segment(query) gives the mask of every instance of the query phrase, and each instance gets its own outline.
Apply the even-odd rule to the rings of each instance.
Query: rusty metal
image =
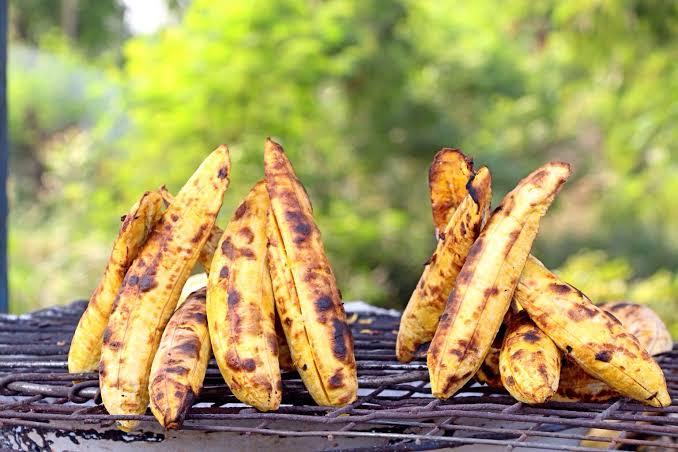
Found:
[[[360,312],[351,324],[355,342],[360,386],[359,399],[344,409],[315,406],[295,372],[285,374],[283,404],[277,412],[262,413],[238,403],[224,383],[214,362],[210,363],[203,392],[187,416],[183,429],[187,431],[229,432],[287,437],[382,439],[381,450],[423,450],[472,444],[494,446],[534,448],[544,450],[597,450],[578,445],[584,439],[606,442],[612,448],[632,449],[647,446],[663,449],[678,449],[678,405],[663,409],[648,407],[624,398],[608,403],[549,403],[539,406],[528,406],[517,402],[505,392],[470,383],[458,395],[445,402],[430,397],[424,358],[408,364],[397,363],[394,354],[395,335],[398,325],[398,316]],[[0,394],[5,402],[0,402],[0,424],[3,428],[68,429],[67,425],[109,426],[117,419],[136,419],[154,423],[151,412],[138,416],[110,416],[101,405],[96,373],[69,375],[66,370],[66,356],[71,335],[84,306],[81,301],[65,307],[43,310],[27,316],[0,316]],[[678,348],[657,358],[665,373],[674,403],[678,395]],[[588,436],[588,428],[601,428],[623,432],[614,438]],[[160,441],[162,436],[145,432],[135,440]]]

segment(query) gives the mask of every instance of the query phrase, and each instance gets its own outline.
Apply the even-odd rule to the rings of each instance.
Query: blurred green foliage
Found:
[[[10,272],[13,311],[87,297],[101,271],[120,216],[144,190],[164,184],[176,191],[210,150],[225,141],[232,151],[233,177],[219,222],[225,225],[239,200],[262,174],[263,138],[271,135],[281,140],[313,199],[316,216],[345,298],[398,307],[405,304],[434,245],[427,191],[427,168],[434,153],[442,146],[457,146],[493,171],[495,202],[525,174],[550,158],[571,161],[576,172],[543,222],[534,251],[548,266],[561,266],[566,279],[600,301],[625,297],[650,304],[677,326],[678,264],[678,128],[678,3],[655,0],[578,0],[569,2],[514,0],[465,2],[400,0],[324,1],[295,0],[244,2],[195,0],[186,4],[179,22],[148,36],[135,36],[125,41],[119,62],[88,36],[60,40],[58,32],[32,39],[16,37],[10,51],[10,102],[12,145]],[[80,22],[104,19],[84,14]]]

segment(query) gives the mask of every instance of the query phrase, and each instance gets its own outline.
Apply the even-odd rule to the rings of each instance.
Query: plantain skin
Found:
[[[429,170],[429,187],[434,225],[436,229],[436,235],[446,227],[454,212],[463,201],[467,194],[466,185],[475,173],[473,167],[473,159],[464,155],[459,149],[443,148],[435,155]]]
[[[583,293],[563,282],[532,256],[526,264],[515,292],[516,300],[523,306],[533,320],[556,344],[563,351],[588,373],[624,395],[652,406],[661,407],[669,406],[671,401],[663,374],[660,368],[634,336],[629,333],[615,317],[592,303]]]
[[[343,406],[355,400],[358,386],[352,336],[346,321],[346,317],[333,272],[325,254],[319,230],[314,222],[310,202],[281,146],[268,138],[265,143],[264,166],[272,213],[269,217],[269,260],[276,305],[295,366],[314,400],[320,405]]]
[[[211,263],[219,242],[223,234],[223,230],[215,224],[210,231],[209,235],[198,257],[198,261],[206,273],[209,273]],[[174,197],[165,186],[161,186],[160,191],[164,202],[168,207],[174,201]]]
[[[202,288],[190,294],[184,302],[172,315],[165,329],[151,367],[149,390],[151,411],[162,426],[167,429],[179,429],[183,423],[186,414],[199,395],[202,388],[211,351],[206,312],[206,289]]]
[[[128,269],[146,241],[148,235],[162,214],[163,210],[161,194],[157,191],[150,191],[145,193],[131,208],[124,217],[103,275],[97,287],[91,297],[87,307],[80,319],[71,342],[68,358],[68,368],[71,373],[93,372],[97,371],[101,353],[103,336],[111,313],[116,296],[121,286]]]
[[[614,315],[631,334],[637,338],[641,346],[652,355],[663,353],[672,350],[673,344],[670,334],[661,319],[649,307],[632,303],[622,302],[606,303],[599,307]],[[561,373],[561,380],[555,400],[562,401],[583,401],[587,402],[606,401],[620,397],[620,394],[601,381],[589,375],[570,358],[563,363],[563,369]]]
[[[539,221],[570,174],[569,164],[557,162],[551,162],[536,170],[521,181],[502,201],[491,217],[478,239],[471,248],[455,283],[427,355],[427,360],[433,396],[444,399],[449,398],[474,376],[485,358],[507,312],[519,277],[538,229]]]
[[[128,270],[115,302],[104,336],[99,372],[101,394],[105,407],[112,415],[143,414],[149,402],[148,383],[151,365],[163,331],[175,307],[181,291],[211,230],[222,203],[224,193],[228,186],[230,170],[228,148],[221,146],[207,157],[187,182],[153,229],[141,251]],[[127,431],[135,427],[139,421],[124,420],[118,422],[118,427]]]
[[[252,189],[236,210],[221,239],[213,260],[208,282],[207,315],[214,354],[221,373],[229,387],[237,399],[262,411],[276,410],[281,403],[282,387],[278,357],[278,341],[275,330],[275,309],[267,259],[267,242],[266,227],[269,202],[265,182],[260,180]]]
[[[490,348],[482,364],[476,373],[475,378],[479,383],[483,383],[492,388],[499,389],[504,389],[501,379],[499,360],[501,348],[493,346],[490,347]]]
[[[188,278],[182,289],[179,299],[178,298],[176,309],[180,307],[192,293],[207,286],[207,273],[199,273],[193,275]]]
[[[551,339],[536,327],[524,310],[512,316],[500,351],[499,362],[501,381],[503,385],[512,396],[519,401],[528,404],[542,404],[549,400],[558,389],[561,367],[561,353]]]
[[[491,176],[489,170],[483,166],[465,185],[463,190],[467,193],[442,230],[435,252],[431,257],[402,315],[396,343],[396,355],[399,361],[408,362],[412,360],[418,347],[433,338],[440,317],[444,310],[447,299],[469,251],[479,234],[485,213],[491,200]],[[457,152],[453,155],[462,155]]]

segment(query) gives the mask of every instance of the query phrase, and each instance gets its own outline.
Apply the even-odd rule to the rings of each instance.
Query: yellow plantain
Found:
[[[396,343],[396,355],[399,361],[408,362],[412,360],[417,349],[420,345],[432,339],[451,290],[471,247],[480,233],[481,225],[491,200],[491,178],[489,170],[483,167],[470,179],[464,189],[467,193],[442,231],[435,251],[427,264],[421,277],[402,315]],[[455,155],[461,155],[458,151]]]
[[[501,380],[499,362],[500,352],[500,348],[493,345],[490,348],[482,364],[476,373],[475,378],[479,383],[483,383],[492,388],[499,389],[503,389],[504,387]]]
[[[206,289],[202,288],[190,294],[183,304],[173,313],[165,329],[151,367],[149,390],[151,411],[165,429],[176,429],[181,427],[185,416],[202,389],[211,350],[205,307]]]
[[[663,353],[672,350],[673,345],[671,336],[663,322],[651,309],[646,306],[631,303],[619,302],[605,304],[599,307],[614,315],[631,334],[637,338],[641,346],[652,355]],[[554,400],[565,401],[582,401],[589,402],[610,400],[621,396],[620,394],[598,379],[589,375],[570,358],[564,362],[558,392]]]
[[[553,341],[540,330],[536,326],[524,310],[512,316],[502,346],[499,359],[500,372],[502,384],[512,396],[521,402],[529,404],[539,404],[544,403],[552,397],[558,387],[561,367],[561,354]]]
[[[224,193],[228,186],[230,167],[230,161],[227,147],[221,146],[207,157],[187,182],[155,226],[148,239],[127,273],[117,297],[104,336],[99,373],[102,400],[109,413],[114,415],[143,414],[149,402],[148,383],[150,368],[164,328],[174,310],[181,291],[211,230],[222,203]],[[131,420],[120,420],[117,425],[124,430],[131,430],[139,422]]]
[[[357,393],[357,378],[352,337],[332,270],[324,251],[319,231],[313,219],[310,202],[281,146],[269,139],[265,143],[264,167],[272,214],[269,218],[269,260],[277,308],[295,366],[311,395],[318,404],[337,406],[345,405],[355,400]]]
[[[97,371],[101,352],[103,335],[110,316],[115,298],[122,284],[125,274],[145,242],[149,233],[162,214],[162,199],[158,191],[151,191],[145,193],[132,207],[129,212],[125,215],[102,278],[90,299],[87,307],[80,320],[72,339],[68,357],[68,368],[70,373],[91,372]]]
[[[269,203],[265,182],[260,180],[252,189],[237,209],[222,237],[213,260],[208,283],[207,312],[210,334],[216,360],[222,375],[236,398],[262,411],[276,410],[281,403],[282,387],[278,357],[278,342],[275,330],[275,309],[267,259],[267,243],[266,226]]]
[[[198,261],[206,273],[209,272],[212,260],[219,242],[223,233],[223,230],[215,224],[210,231],[209,235],[198,257]],[[164,185],[160,189],[164,202],[168,207],[174,201],[174,197]]]
[[[436,235],[445,228],[454,212],[467,195],[466,184],[474,174],[473,165],[473,160],[465,155],[457,149],[443,148],[435,155],[429,171],[429,189],[431,201],[434,225],[436,229]]]
[[[515,293],[516,300],[522,305],[536,324],[587,373],[604,382],[622,394],[650,405],[659,407],[670,405],[671,401],[663,374],[660,368],[634,336],[629,333],[615,317],[592,303],[583,293],[563,282],[534,258],[530,258],[525,266]]]
[[[193,275],[188,278],[182,289],[180,296],[178,300],[176,309],[178,309],[185,300],[194,292],[198,290],[207,286],[207,273],[199,273]]]
[[[508,193],[494,212],[480,236],[471,248],[456,281],[428,352],[427,359],[433,396],[440,398],[448,398],[461,388],[475,374],[485,358],[507,311],[517,282],[537,231],[540,218],[545,213],[559,189],[570,175],[569,165],[552,161],[530,174]]]

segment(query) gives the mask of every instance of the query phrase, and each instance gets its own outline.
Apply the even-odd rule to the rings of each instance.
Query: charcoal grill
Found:
[[[462,450],[601,450],[580,446],[583,439],[603,441],[611,449],[632,449],[654,446],[655,450],[678,449],[678,406],[661,409],[644,406],[625,398],[607,403],[549,403],[539,406],[522,405],[504,392],[472,383],[447,402],[431,398],[424,358],[403,365],[394,358],[394,346],[399,317],[397,312],[371,309],[360,303],[348,303],[347,308],[355,341],[360,388],[358,401],[342,409],[314,406],[296,373],[285,374],[283,403],[277,412],[262,413],[241,404],[233,397],[221,377],[214,361],[210,362],[203,392],[187,416],[182,431],[164,432],[149,412],[139,416],[114,416],[107,414],[101,403],[96,373],[71,376],[67,372],[67,353],[72,334],[86,302],[75,302],[68,306],[52,308],[21,316],[0,315],[0,447],[30,450],[59,450],[88,449],[126,450],[143,445],[149,449],[180,450],[228,450],[338,450],[427,450],[456,447]],[[657,358],[665,373],[674,404],[678,395],[678,348]],[[129,433],[120,432],[113,426],[115,419],[137,419],[142,421],[140,431]],[[589,435],[589,429],[595,427],[622,432],[614,438]]]

